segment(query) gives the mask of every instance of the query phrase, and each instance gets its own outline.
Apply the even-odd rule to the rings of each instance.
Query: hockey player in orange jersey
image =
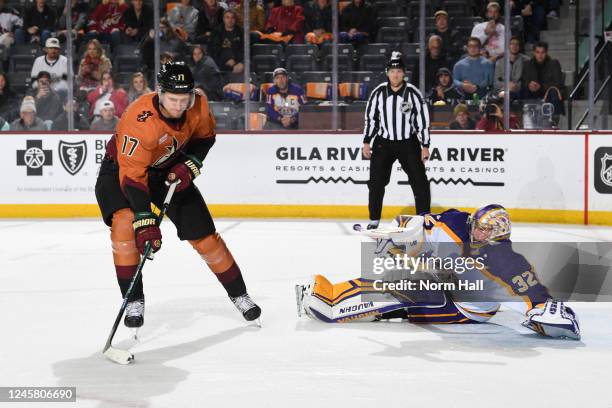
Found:
[[[155,253],[161,248],[162,236],[151,208],[152,203],[161,208],[166,191],[166,181],[180,181],[166,215],[176,226],[180,240],[187,240],[200,255],[226,290],[230,299],[248,322],[259,318],[261,310],[248,295],[240,269],[222,238],[216,231],[212,217],[193,179],[199,175],[205,158],[215,141],[215,120],[209,109],[206,97],[195,93],[193,76],[188,67],[179,63],[169,63],[163,65],[158,75],[159,91],[146,94],[134,101],[123,114],[107,147],[96,184],[96,196],[105,223],[111,227],[112,250],[118,283],[124,297],[148,241]],[[137,328],[144,324],[144,293],[141,279],[137,284],[126,308],[125,326]]]

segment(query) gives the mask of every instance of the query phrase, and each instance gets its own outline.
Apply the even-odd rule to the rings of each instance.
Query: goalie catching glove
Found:
[[[573,310],[561,301],[549,299],[545,304],[534,308],[527,312],[527,318],[522,324],[526,327],[542,335],[557,338],[567,338],[579,340],[581,336],[577,317]]]
[[[175,191],[180,192],[188,188],[192,181],[194,179],[201,174],[200,170],[202,166],[202,162],[190,155],[186,155],[187,159],[183,162],[175,164],[170,170],[167,176],[168,182],[174,182],[179,179],[179,181]]]
[[[135,233],[136,246],[142,256],[144,254],[146,242],[150,242],[153,253],[157,252],[161,247],[161,240],[162,238],[161,231],[157,224],[157,217],[151,212],[136,213],[133,223],[133,226]]]

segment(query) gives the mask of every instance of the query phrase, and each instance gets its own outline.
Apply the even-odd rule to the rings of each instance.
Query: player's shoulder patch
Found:
[[[142,110],[137,116],[136,120],[139,122],[146,122],[147,119],[153,116],[153,112],[150,110]]]

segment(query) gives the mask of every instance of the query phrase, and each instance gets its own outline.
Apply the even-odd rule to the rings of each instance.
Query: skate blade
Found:
[[[139,330],[141,328],[131,328],[132,333],[132,337],[133,339],[136,343],[140,343]]]
[[[258,318],[254,320],[253,319],[252,323],[259,328],[262,328],[261,319],[262,318]]]

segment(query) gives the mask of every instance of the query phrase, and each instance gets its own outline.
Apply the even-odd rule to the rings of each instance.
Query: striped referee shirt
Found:
[[[393,141],[407,140],[412,137],[416,136],[423,147],[429,147],[430,141],[429,127],[430,121],[427,104],[418,89],[412,85],[405,82],[399,90],[394,92],[388,82],[384,82],[375,88],[371,94],[366,106],[364,133],[364,143],[370,143],[371,139],[378,136]]]

